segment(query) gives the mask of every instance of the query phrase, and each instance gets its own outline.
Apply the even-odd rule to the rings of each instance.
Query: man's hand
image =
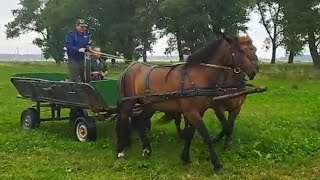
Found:
[[[86,48],[81,48],[80,47],[79,52],[84,53],[86,50]]]
[[[104,72],[100,71],[100,75],[103,77],[107,76],[106,75]]]

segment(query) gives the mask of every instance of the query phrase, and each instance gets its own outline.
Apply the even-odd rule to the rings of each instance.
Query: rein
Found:
[[[229,68],[231,67],[217,65],[211,64],[202,63],[199,65],[209,67],[222,69],[227,70],[233,71],[235,74],[238,74],[242,72],[242,71],[239,67],[233,68]]]
[[[214,64],[200,63],[201,67],[202,66],[208,67],[221,69],[225,70],[232,71],[236,74],[241,74],[239,73],[243,72],[239,67],[233,68],[231,68],[227,66],[216,65]],[[178,63],[172,65],[175,65],[186,64],[184,61],[183,63]]]

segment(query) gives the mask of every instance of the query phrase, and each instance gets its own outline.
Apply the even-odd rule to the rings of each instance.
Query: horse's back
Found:
[[[168,92],[177,91],[176,83],[171,83],[177,81],[175,80],[179,77],[173,78],[170,76],[177,76],[177,74],[175,71],[171,71],[171,66],[160,67],[151,64],[141,63],[136,63],[133,65],[124,72],[125,86],[126,89],[121,89],[126,91],[127,96],[145,95],[147,89],[150,88],[150,93],[154,94]],[[171,80],[174,79],[175,81]]]

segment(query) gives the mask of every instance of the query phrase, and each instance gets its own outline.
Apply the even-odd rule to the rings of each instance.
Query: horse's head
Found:
[[[251,62],[256,65],[256,67],[258,70],[258,72],[260,68],[259,64],[259,60],[256,54],[257,49],[253,44],[251,38],[248,36],[243,36],[239,37],[239,42],[242,50],[243,48],[244,52]]]
[[[240,70],[244,72],[248,75],[250,79],[254,78],[259,69],[258,62],[257,64],[256,48],[252,44],[246,45],[240,45],[240,38],[232,38],[223,34],[223,38],[215,39],[209,42],[200,49],[195,52],[188,57],[187,62],[189,65],[202,63],[211,64],[222,66],[226,68],[232,69],[236,72],[240,72]]]
[[[240,69],[247,74],[250,80],[254,79],[255,75],[257,74],[259,70],[259,66],[258,59],[256,53],[256,48],[252,43],[251,39],[247,37],[233,38],[223,35],[223,39],[227,42],[222,45],[226,46],[228,47],[222,48],[225,50],[225,54],[226,58],[225,58],[221,61],[227,66],[232,67],[230,68]]]

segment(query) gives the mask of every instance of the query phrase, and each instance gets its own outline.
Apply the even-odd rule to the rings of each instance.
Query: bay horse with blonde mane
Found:
[[[220,133],[215,136],[214,141],[219,142],[225,135],[224,148],[229,150],[230,146],[232,133],[233,133],[234,125],[236,119],[241,110],[241,107],[246,99],[246,95],[242,95],[242,96],[220,100],[212,101],[212,105],[211,107],[214,111],[216,116],[220,122],[222,128]],[[243,36],[239,38],[241,48],[242,48],[249,59],[254,63],[258,65],[258,58],[256,55],[256,47],[252,44],[252,40],[247,36]],[[181,138],[183,137],[183,133],[181,133],[181,126],[180,128],[181,120],[181,113],[166,113],[161,119],[168,122],[172,119],[175,119],[176,129]],[[233,79],[238,80],[245,77],[245,73],[237,74],[232,73],[229,75],[233,76]],[[227,119],[224,113],[226,110],[228,113],[228,117]],[[185,120],[185,127],[189,126],[187,120]]]
[[[211,107],[212,96],[215,96],[219,88],[234,82],[228,81],[228,76],[230,72],[238,72],[242,71],[246,73],[250,79],[253,79],[258,71],[257,65],[251,62],[245,54],[240,45],[238,38],[233,38],[222,35],[222,37],[210,41],[204,46],[193,54],[189,56],[186,63],[172,67],[158,67],[142,63],[132,63],[123,73],[119,80],[118,87],[120,96],[118,105],[119,115],[116,123],[117,145],[117,156],[120,158],[125,156],[125,148],[129,146],[130,125],[136,128],[142,141],[143,154],[150,156],[151,150],[150,141],[146,134],[145,119],[150,113],[156,111],[178,113],[182,113],[188,120],[190,126],[185,129],[186,133],[184,146],[181,154],[181,158],[184,164],[190,164],[191,162],[189,153],[192,140],[196,129],[208,147],[211,162],[215,172],[222,170],[222,166],[215,151],[214,144],[212,139],[202,119],[206,110]],[[142,111],[140,115],[136,115],[133,111],[138,103]]]

